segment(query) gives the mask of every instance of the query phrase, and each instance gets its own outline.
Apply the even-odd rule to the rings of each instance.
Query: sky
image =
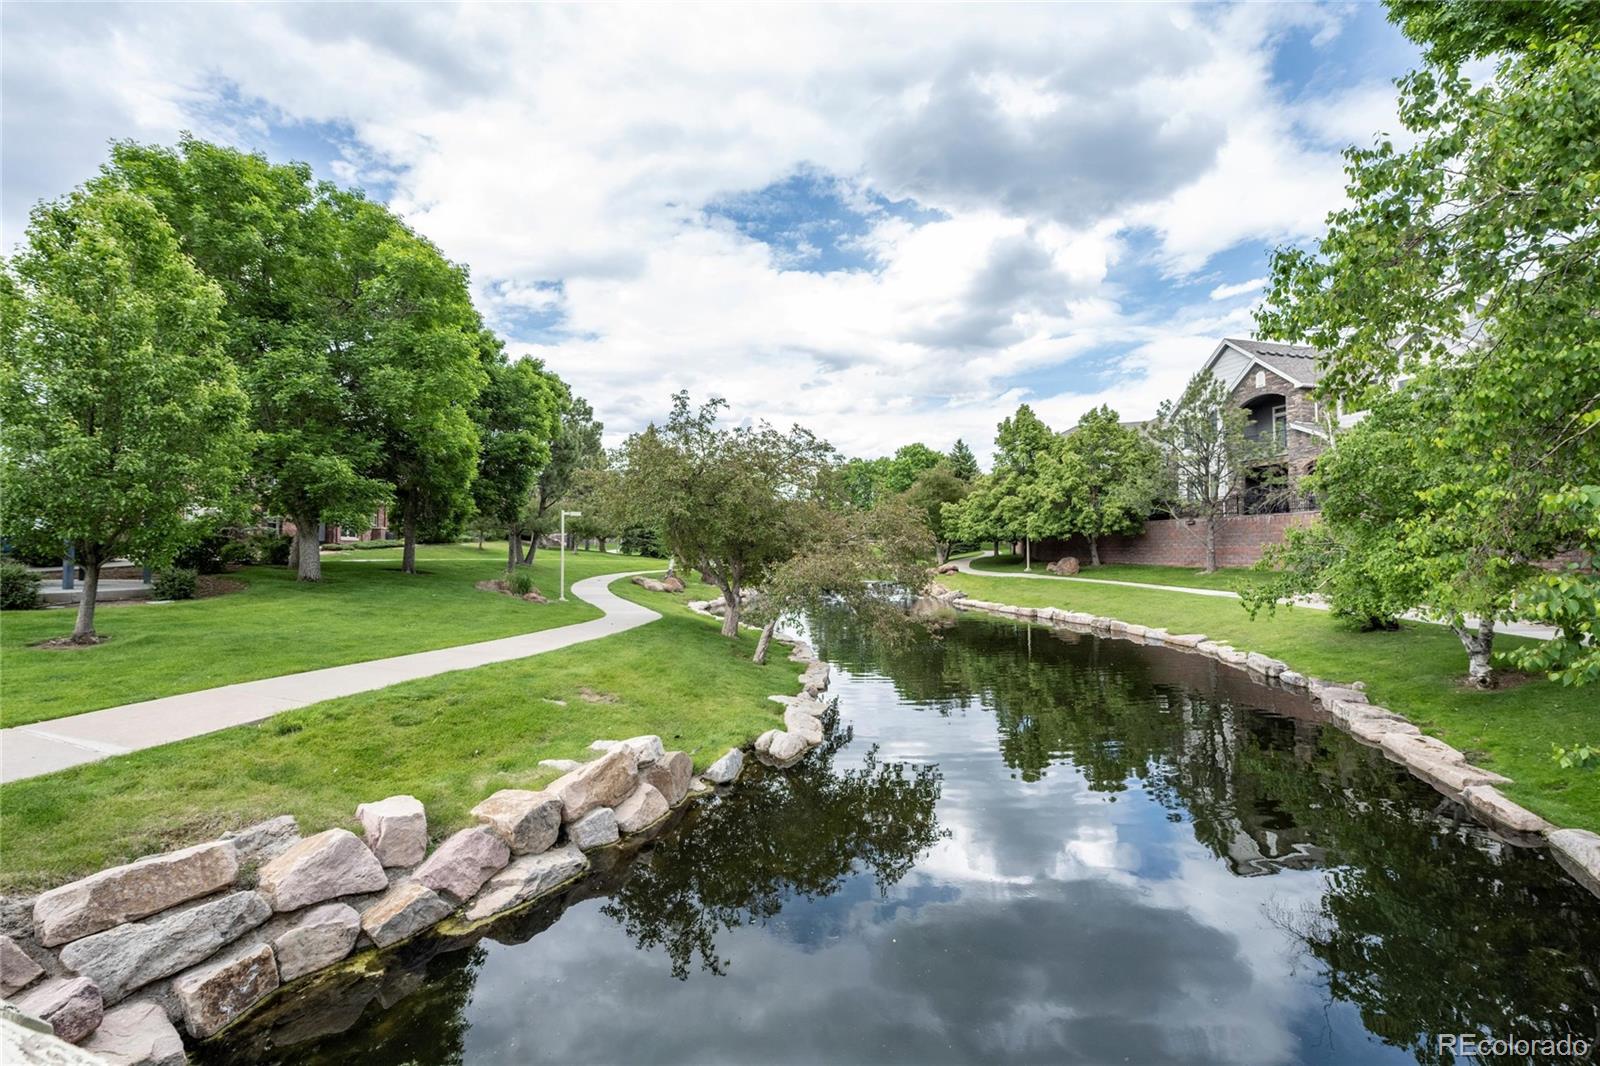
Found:
[[[1053,6],[564,6],[37,4],[0,5],[0,247],[22,240],[30,206],[91,178],[114,138],[171,144],[181,131],[312,165],[319,176],[368,190],[470,271],[478,306],[515,356],[541,359],[593,403],[610,444],[666,413],[673,391],[727,398],[732,420],[806,424],[848,455],[878,456],[916,439],[943,450],[959,436],[986,457],[998,421],[1025,401],[1059,430],[1102,402],[1135,419],[1177,394],[1223,336],[1250,335],[1271,248],[1313,240],[1343,197],[1342,149],[1397,130],[1392,80],[1416,65],[1416,51],[1373,4],[1088,4]]]

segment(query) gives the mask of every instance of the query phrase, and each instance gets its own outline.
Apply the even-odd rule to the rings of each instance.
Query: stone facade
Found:
[[[1099,539],[1099,552],[1102,563],[1129,563],[1202,568],[1204,564],[1204,526],[1197,521],[1193,526],[1182,519],[1158,519],[1148,521],[1142,533],[1127,536],[1109,535]],[[1249,566],[1260,559],[1264,547],[1281,542],[1285,531],[1293,526],[1310,524],[1317,512],[1301,512],[1248,515],[1228,515],[1219,520],[1217,539],[1218,566],[1227,567]],[[1081,537],[1065,540],[1043,540],[1032,546],[1035,565],[1070,555],[1084,561],[1089,558],[1089,546]],[[1092,570],[1084,570],[1083,576],[1093,577]]]

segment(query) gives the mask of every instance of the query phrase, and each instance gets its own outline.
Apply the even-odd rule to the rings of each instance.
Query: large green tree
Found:
[[[1026,568],[1031,569],[1031,548],[1033,540],[1047,534],[1046,522],[1036,506],[1038,481],[1046,459],[1058,446],[1058,437],[1026,404],[1021,404],[1013,415],[1003,419],[997,428],[994,468],[990,484],[981,499],[986,500],[991,509],[989,525],[996,530],[1023,538]]]
[[[220,508],[237,481],[243,449],[245,399],[223,347],[222,294],[181,251],[176,235],[148,199],[125,189],[104,182],[33,210],[25,244],[0,275],[0,470],[5,488],[0,530],[8,540],[43,547],[71,543],[86,573],[72,640],[93,643],[96,596],[101,566],[121,553],[149,562],[169,559],[184,537],[188,518]]]
[[[1138,429],[1121,424],[1117,412],[1105,405],[1086,411],[1075,428],[1042,458],[1036,484],[1038,507],[1045,512],[1046,533],[1065,536],[1082,535],[1089,544],[1091,566],[1100,566],[1099,541],[1105,535],[1135,533],[1142,529],[1150,509],[1159,458],[1153,445]]]
[[[480,350],[488,380],[475,402],[474,413],[480,443],[477,475],[472,488],[476,512],[496,528],[506,531],[508,544],[508,569],[520,563],[521,517],[540,470],[548,465],[561,411],[568,398],[565,386],[536,359],[507,360],[502,343],[487,333],[480,338]]]
[[[1582,531],[1600,526],[1582,514],[1600,481],[1600,319],[1593,311],[1600,274],[1600,20],[1594,4],[1495,5],[1458,1],[1442,4],[1395,3],[1391,13],[1426,49],[1428,63],[1399,81],[1399,114],[1411,138],[1405,148],[1389,140],[1346,152],[1349,205],[1329,216],[1327,232],[1312,249],[1282,249],[1275,255],[1268,298],[1258,318],[1264,333],[1317,345],[1326,355],[1322,392],[1348,409],[1363,406],[1398,379],[1423,380],[1425,390],[1450,396],[1425,446],[1424,464],[1442,475],[1422,496],[1422,513],[1402,531],[1425,569],[1418,605],[1455,624],[1481,681],[1491,680],[1478,666],[1496,615],[1540,609],[1564,627],[1564,641],[1548,648],[1542,664],[1568,682],[1600,677],[1579,663],[1594,650],[1582,640],[1600,618],[1600,580],[1590,567],[1541,577],[1528,564],[1574,548],[1591,560],[1600,547]],[[1473,86],[1458,64],[1494,53],[1499,57],[1493,78]]]
[[[571,491],[580,471],[600,464],[604,461],[603,424],[594,417],[593,409],[584,398],[570,395],[563,405],[549,460],[539,472],[533,496],[523,512],[530,539],[525,561],[531,563],[535,556],[539,537],[557,530],[561,502]]]
[[[980,475],[980,471],[977,460],[970,448],[963,440],[958,438],[954,444],[947,458],[952,472],[955,476],[968,483],[975,482]]]
[[[959,511],[950,511],[951,506],[958,504],[972,491],[972,485],[955,475],[948,464],[942,463],[922,471],[911,485],[901,496],[902,501],[920,515],[935,544],[936,562],[942,564],[947,561],[954,543],[959,539]]]

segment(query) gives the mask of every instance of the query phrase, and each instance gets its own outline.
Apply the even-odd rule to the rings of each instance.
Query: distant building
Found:
[[[365,529],[356,531],[344,529],[338,525],[326,524],[320,526],[318,540],[325,545],[351,541],[372,541],[389,539],[387,507],[379,507]],[[295,523],[288,519],[275,516],[267,519],[263,526],[283,535],[292,536],[296,533]]]

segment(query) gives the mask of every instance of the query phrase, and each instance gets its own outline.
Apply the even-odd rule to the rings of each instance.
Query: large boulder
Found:
[[[301,839],[296,819],[291,815],[283,815],[251,825],[239,830],[224,833],[222,839],[233,843],[237,850],[240,866],[258,866],[275,858]]]
[[[454,910],[454,905],[431,889],[415,881],[405,881],[390,889],[361,915],[361,928],[379,948],[385,948],[409,938],[441,921]]]
[[[342,903],[326,903],[306,910],[295,916],[294,924],[272,940],[281,982],[287,983],[299,977],[322,969],[345,958],[353,948],[361,927],[361,917],[353,907]]]
[[[601,807],[594,810],[569,826],[567,830],[570,843],[582,850],[586,851],[616,843],[621,838],[614,811],[608,807]]]
[[[770,730],[758,737],[755,745],[756,751],[770,760],[781,765],[787,764],[796,760],[808,750],[809,746],[803,737],[793,732],[774,730]]]
[[[645,735],[620,741],[606,740],[597,740],[591,743],[590,749],[599,752],[609,752],[620,746],[625,746],[633,752],[638,766],[642,767],[661,757],[665,753],[664,745],[660,737],[655,735]]]
[[[112,1066],[185,1066],[187,1057],[180,1035],[159,1003],[144,999],[127,1002],[105,1013],[98,1028],[81,1046]]]
[[[1065,556],[1046,565],[1046,570],[1050,573],[1059,576],[1072,576],[1080,573],[1081,565],[1076,557],[1070,556]]]
[[[421,862],[426,855],[428,840],[426,812],[423,804],[412,795],[395,795],[376,802],[360,804],[357,809],[357,818],[363,828],[366,843],[383,867],[409,867]]]
[[[630,834],[639,832],[654,824],[669,813],[670,807],[666,799],[658,790],[648,783],[640,783],[633,792],[613,809],[620,833]]]
[[[469,921],[477,921],[521,905],[561,886],[584,874],[589,868],[589,860],[577,846],[569,845],[536,854],[519,857],[491,878],[466,910],[464,917]]]
[[[16,1000],[16,1006],[23,1011],[48,1023],[57,1037],[75,1045],[90,1035],[102,1020],[104,1005],[100,989],[90,977],[79,976],[56,978],[46,981]]]
[[[547,786],[546,790],[560,799],[563,807],[563,822],[571,824],[598,807],[613,807],[634,790],[637,778],[637,758],[633,750],[624,744],[620,744],[599,758],[565,775]]]
[[[202,1039],[214,1035],[279,986],[278,969],[271,946],[264,944],[247,946],[189,970],[175,979],[172,986],[188,1030],[194,1037]]]
[[[1560,865],[1592,893],[1600,896],[1600,835],[1587,830],[1571,829],[1560,829],[1546,834],[1552,853]]]
[[[669,592],[676,590],[669,589],[665,583],[661,581],[640,575],[632,578],[632,582],[648,591],[657,592]]]
[[[232,885],[239,869],[236,845],[228,841],[214,841],[169,853],[148,857],[124,866],[114,867],[39,895],[34,906],[34,920],[39,940],[45,947],[59,945],[221,890]]]
[[[76,941],[61,949],[61,962],[75,972],[93,978],[108,1004],[118,1003],[138,988],[201,962],[235,940],[266,922],[272,910],[260,892],[242,891],[206,902],[190,905],[149,922],[123,925]]]
[[[1552,827],[1546,820],[1512,801],[1491,785],[1473,785],[1462,790],[1462,800],[1465,806],[1484,823],[1498,830],[1526,834],[1541,834]]]
[[[300,841],[261,868],[258,881],[259,890],[275,911],[289,911],[343,896],[369,893],[387,888],[388,880],[380,861],[361,840],[346,829],[331,829]]]
[[[801,674],[799,680],[807,694],[814,695],[826,690],[829,683],[830,667],[827,662],[818,660],[809,664]]]
[[[790,705],[784,712],[785,729],[798,735],[809,745],[817,745],[823,741],[823,727],[821,719],[802,705]]]
[[[670,806],[676,807],[686,797],[693,772],[693,760],[687,753],[676,751],[666,753],[660,758],[640,770],[640,780],[653,786],[667,801]]]
[[[0,935],[0,997],[10,998],[43,975],[44,971],[34,959],[9,936]]]
[[[471,898],[491,875],[505,866],[511,857],[507,844],[487,827],[479,826],[460,831],[447,838],[415,873],[415,880],[429,889],[442,893],[458,903]]]
[[[705,780],[715,785],[729,784],[736,780],[742,770],[744,758],[742,751],[734,747],[711,764],[702,775]]]
[[[531,854],[544,851],[554,844],[560,832],[562,804],[560,799],[549,792],[512,789],[506,789],[494,793],[472,809],[472,815],[505,842],[513,855]]]
[[[1261,653],[1252,651],[1247,654],[1246,661],[1246,667],[1251,671],[1265,676],[1269,678],[1275,678],[1281,675],[1288,666],[1284,662],[1267,656]]]
[[[665,591],[672,593],[680,593],[684,591],[686,586],[682,579],[675,574],[670,573],[660,581]]]

